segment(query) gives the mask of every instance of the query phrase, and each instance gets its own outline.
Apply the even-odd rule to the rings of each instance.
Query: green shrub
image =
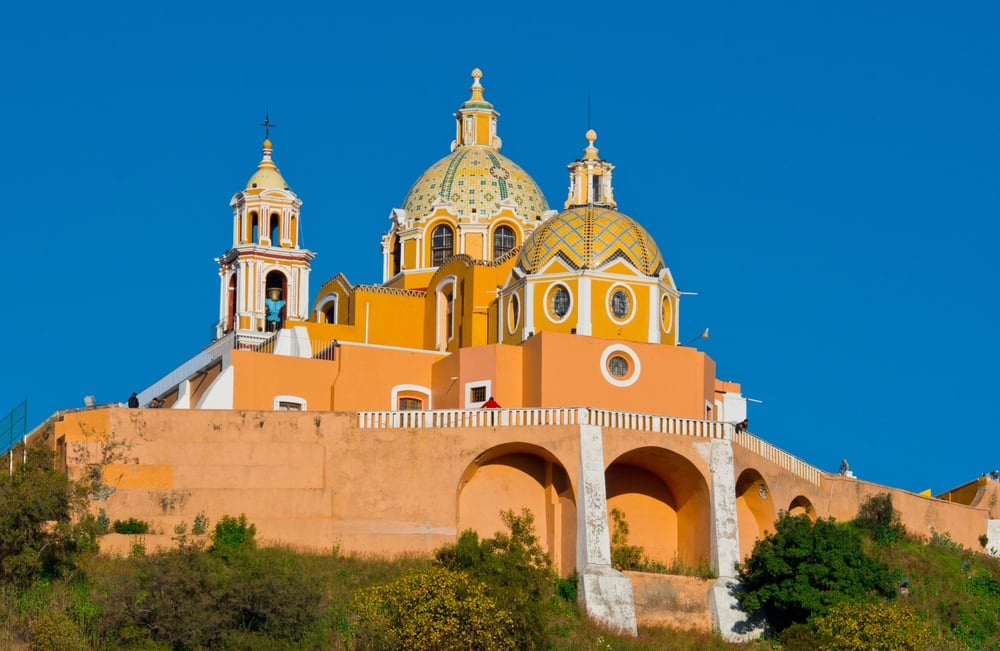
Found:
[[[743,608],[749,612],[760,611],[775,630],[780,632],[795,622],[806,622],[810,616],[825,614],[832,605],[848,599],[861,599],[871,596],[894,596],[895,588],[887,566],[865,553],[860,535],[856,529],[820,518],[814,524],[806,514],[792,516],[783,512],[775,524],[776,531],[757,541],[751,554],[739,568],[742,590],[736,596]]]
[[[465,573],[452,571],[442,567],[433,567],[425,570],[410,572],[391,584],[360,589],[351,604],[351,609],[356,615],[355,640],[362,649],[406,649],[415,651],[482,650],[517,649],[513,635],[514,623],[509,613],[499,608],[489,595],[485,584],[472,581]]]
[[[501,514],[508,531],[496,533],[494,537],[481,540],[473,529],[462,532],[457,543],[439,548],[436,553],[436,560],[447,569],[469,573],[470,577],[487,585],[491,596],[499,607],[509,612],[514,619],[516,647],[520,649],[545,648],[548,626],[555,619],[558,602],[555,591],[556,574],[548,555],[540,545],[534,533],[534,518],[530,511],[523,509],[519,515],[509,510]]]
[[[149,532],[150,526],[148,522],[132,517],[127,520],[115,520],[112,526],[113,530],[118,534],[137,535],[145,534]]]
[[[228,558],[239,553],[255,549],[256,545],[255,537],[256,531],[256,526],[248,522],[245,514],[242,514],[237,518],[224,514],[217,523],[212,534],[212,542],[209,548],[210,552],[224,558]]]
[[[905,539],[906,531],[901,522],[899,512],[893,508],[891,493],[884,493],[867,498],[860,506],[854,521],[856,525],[869,534],[873,540],[881,544],[889,544]]]
[[[26,446],[18,445],[11,454],[24,455],[24,463],[15,467],[13,473],[0,472],[0,579],[24,586],[30,585],[39,575],[56,576],[75,565],[75,558],[81,552],[95,547],[91,538],[75,521],[85,513],[87,489],[83,484],[69,480],[66,475],[55,469],[52,450],[39,441]]]
[[[224,571],[225,588],[220,595],[219,608],[231,614],[239,630],[265,634],[271,640],[297,640],[306,635],[320,616],[319,604],[322,596],[320,588],[306,570],[300,557],[286,550],[270,548],[257,550],[241,555],[238,563],[233,563]]]
[[[83,636],[72,620],[62,611],[58,609],[50,609],[38,613],[30,622],[31,640],[30,651],[87,651],[87,645]]]

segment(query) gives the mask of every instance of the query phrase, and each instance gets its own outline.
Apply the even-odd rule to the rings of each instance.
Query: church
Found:
[[[850,475],[824,472],[746,431],[747,405],[739,384],[718,380],[713,359],[680,337],[682,295],[660,250],[637,216],[621,213],[613,182],[614,165],[601,157],[594,130],[581,135],[582,154],[567,153],[568,195],[555,209],[527,171],[503,155],[498,112],[486,97],[480,70],[473,70],[469,98],[458,106],[450,152],[417,177],[400,207],[389,208],[387,231],[381,236],[382,284],[355,286],[343,272],[310,289],[310,268],[315,252],[300,247],[303,203],[279,171],[268,133],[256,169],[231,201],[232,241],[218,262],[219,309],[215,340],[138,395],[143,406],[155,399],[165,410],[106,406],[59,412],[34,433],[49,438],[66,469],[98,468],[107,491],[99,505],[112,518],[136,517],[152,522],[164,545],[178,523],[244,512],[266,542],[312,549],[383,554],[428,553],[469,527],[488,537],[501,528],[501,511],[530,509],[539,538],[563,575],[579,571],[581,601],[592,616],[614,627],[636,630],[639,579],[611,568],[612,511],[627,519],[631,543],[661,564],[711,568],[719,578],[704,591],[713,627],[730,632],[739,616],[732,602],[733,569],[782,511],[849,520],[867,497],[890,492],[907,528],[914,533],[944,532],[971,548],[984,534],[993,548],[1000,546],[1000,521],[993,511],[999,484],[985,477],[937,498],[863,482]],[[124,442],[129,454],[108,457],[108,441]]]

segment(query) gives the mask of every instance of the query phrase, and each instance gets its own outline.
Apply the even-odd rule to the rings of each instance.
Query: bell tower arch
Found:
[[[230,202],[233,213],[233,246],[215,261],[219,264],[220,286],[220,315],[216,330],[216,338],[233,331],[264,332],[279,329],[286,319],[305,320],[309,312],[309,280],[310,264],[316,253],[300,247],[300,210],[302,202],[288,186],[272,159],[272,144],[268,136],[271,123],[266,119],[262,125],[266,128],[262,159],[243,190],[235,194]]]

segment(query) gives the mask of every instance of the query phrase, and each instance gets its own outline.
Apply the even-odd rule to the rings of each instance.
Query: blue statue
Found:
[[[267,311],[266,321],[268,322],[269,329],[276,328],[280,323],[280,313],[285,304],[285,300],[272,300],[270,297],[265,300]]]

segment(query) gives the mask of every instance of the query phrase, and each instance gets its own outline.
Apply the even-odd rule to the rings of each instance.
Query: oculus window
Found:
[[[623,289],[617,289],[612,294],[610,300],[610,308],[613,315],[619,319],[623,319],[627,317],[631,310],[631,300],[629,294]]]
[[[566,287],[559,285],[554,288],[550,297],[550,305],[552,313],[555,317],[560,319],[566,316],[569,310],[570,304],[570,294]]]
[[[625,377],[629,374],[630,366],[629,362],[623,355],[612,355],[607,362],[607,367],[608,371],[612,376],[620,379]]]

